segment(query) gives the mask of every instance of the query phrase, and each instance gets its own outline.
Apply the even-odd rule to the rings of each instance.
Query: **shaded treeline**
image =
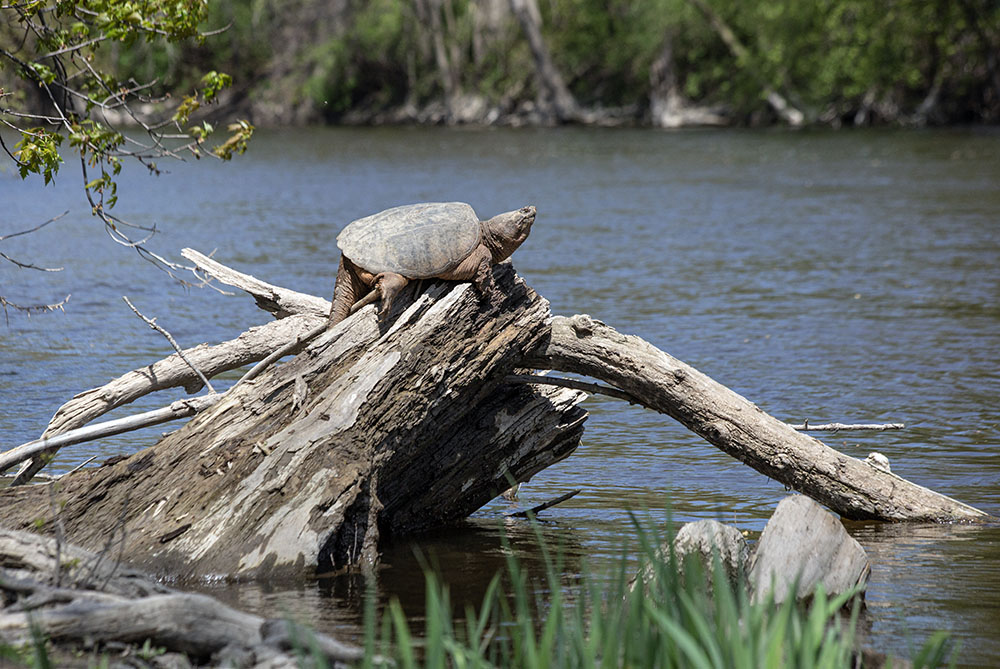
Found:
[[[141,81],[157,78],[168,87],[189,85],[187,74],[215,69],[232,74],[237,86],[225,102],[260,125],[315,123],[640,123],[666,126],[693,123],[828,125],[987,123],[1000,121],[1000,4],[992,0],[758,0],[281,0],[212,0],[207,29],[230,25],[228,32],[207,39],[203,45],[132,45],[113,54],[124,71]]]

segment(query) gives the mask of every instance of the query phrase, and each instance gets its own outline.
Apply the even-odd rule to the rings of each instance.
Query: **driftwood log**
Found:
[[[742,396],[638,337],[624,335],[584,314],[572,317],[553,317],[549,335],[529,357],[527,366],[578,373],[598,378],[623,391],[647,408],[669,415],[723,451],[784,485],[810,496],[848,519],[943,522],[986,518],[986,513],[841,453],[770,415]]]
[[[547,302],[517,277],[509,263],[494,267],[494,278],[505,297],[498,306],[481,301],[469,284],[432,283],[422,294],[415,285],[381,325],[371,305],[308,343],[295,340],[324,317],[328,301],[272,286],[186,249],[183,253],[214,278],[247,291],[279,320],[261,329],[299,319],[282,336],[286,341],[252,346],[232,342],[187,351],[205,375],[257,361],[289,340],[301,354],[230,390],[181,429],[122,461],[61,478],[54,507],[46,486],[18,486],[0,491],[1,525],[19,530],[33,527],[37,519],[54,520],[51,509],[57,508],[68,539],[94,551],[105,542],[105,528],[124,517],[123,557],[155,573],[256,575],[339,568],[375,560],[380,539],[462,518],[517,481],[522,481],[574,452],[587,414],[578,405],[586,393],[547,384],[544,376],[523,377],[529,369],[559,370],[592,376],[614,387],[623,397],[673,417],[727,453],[850,519],[953,521],[988,517],[983,512],[842,454],[769,415],[739,395],[641,339],[624,335],[586,316],[551,317]],[[62,434],[112,408],[165,385],[198,387],[198,374],[174,356],[74,398],[60,409],[45,435]]]
[[[103,553],[93,553],[30,533],[0,530],[0,642],[15,646],[30,645],[36,632],[59,648],[94,647],[97,653],[109,642],[132,644],[137,648],[145,643],[170,653],[183,653],[185,658],[177,667],[193,660],[199,666],[228,666],[259,667],[298,666],[295,650],[315,647],[333,667],[355,662],[363,656],[363,650],[322,634],[301,630],[284,620],[263,618],[232,609],[207,596],[180,592],[168,587],[131,568],[121,566],[113,559],[114,543],[107,545]]]

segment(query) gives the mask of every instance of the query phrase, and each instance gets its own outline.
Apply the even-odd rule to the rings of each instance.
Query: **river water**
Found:
[[[778,418],[794,422],[904,422],[902,432],[818,434],[830,445],[858,458],[876,449],[888,457],[895,473],[1000,516],[1000,133],[995,130],[845,131],[470,130],[382,128],[297,130],[258,134],[248,154],[232,163],[162,164],[171,173],[150,177],[134,166],[123,175],[118,215],[160,229],[151,245],[173,259],[188,245],[273,283],[317,294],[330,294],[336,266],[335,235],[349,220],[398,204],[434,200],[467,200],[484,217],[527,204],[538,205],[538,218],[529,240],[513,258],[518,271],[562,314],[585,313],[652,343],[744,395]],[[129,251],[112,243],[87,213],[76,164],[70,159],[55,187],[21,182],[11,171],[0,172],[0,235],[34,225],[68,209],[69,215],[30,236],[6,240],[0,250],[18,259],[66,269],[57,275],[18,268],[0,260],[0,294],[17,303],[53,302],[72,292],[65,315],[10,316],[0,327],[0,433],[4,449],[37,436],[57,406],[74,394],[169,353],[168,343],[133,316],[120,299],[124,294],[186,346],[225,339],[268,319],[246,297],[180,286]],[[565,551],[571,570],[599,570],[614,563],[631,538],[630,513],[662,524],[669,510],[677,523],[712,517],[757,534],[787,490],[708,445],[664,416],[596,396],[584,404],[591,413],[578,453],[522,486],[521,503],[527,507],[580,487],[579,496],[542,514],[542,534]],[[960,661],[969,665],[1000,665],[1000,527],[847,525],[874,561],[867,597],[870,647],[904,655],[936,629],[948,629],[961,644]],[[422,604],[422,579],[415,549],[439,566],[457,604],[475,603],[504,556],[499,535],[504,524],[514,548],[530,565],[539,556],[527,524],[502,520],[508,503],[495,500],[460,527],[387,547],[379,574],[379,599],[397,596],[415,616]],[[348,639],[357,634],[363,583],[344,578],[205,588],[237,605],[272,616],[287,614]],[[63,472],[90,457],[133,451],[155,439],[155,430],[66,449],[52,467]],[[163,405],[178,394],[148,398],[114,416]]]

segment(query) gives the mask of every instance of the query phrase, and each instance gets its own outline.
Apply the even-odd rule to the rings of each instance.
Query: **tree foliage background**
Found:
[[[789,0],[704,0],[747,49],[736,57],[692,0],[539,0],[536,6],[547,45],[568,86],[583,106],[619,110],[621,116],[640,122],[648,118],[652,64],[669,43],[680,92],[694,104],[717,106],[735,124],[767,124],[775,121],[762,92],[766,85],[780,91],[814,123],[832,124],[997,122],[1000,116],[1000,4],[989,0],[825,0],[806,3]],[[448,112],[432,113],[458,96],[474,106],[471,120],[494,119],[530,108],[538,94],[531,53],[506,0],[217,0],[206,5],[202,29],[230,26],[227,32],[192,46],[173,41],[116,43],[107,52],[122,77],[141,81],[156,80],[166,87],[194,87],[200,72],[215,70],[231,73],[237,85],[223,100],[263,124],[320,122],[449,121]],[[7,27],[2,38],[5,43],[16,37]]]
[[[228,72],[236,83],[231,91],[216,90],[224,107],[247,115],[254,123],[495,121],[531,109],[539,94],[531,53],[507,0],[201,0],[117,2],[87,0],[5,1],[0,36],[4,108],[44,110],[49,102],[36,83],[49,75],[44,54],[94,39],[96,19],[104,43],[93,46],[95,61],[114,75],[114,85],[156,83],[142,91],[150,101],[172,91],[173,112],[185,94],[200,90],[205,72]],[[652,64],[668,45],[680,94],[693,104],[713,106],[737,124],[767,124],[776,121],[763,92],[767,86],[781,92],[814,123],[832,124],[997,122],[1000,118],[1000,6],[992,0],[827,0],[805,3],[789,0],[703,0],[746,48],[735,55],[693,0],[530,0],[553,60],[581,106],[609,110],[632,122],[648,121]],[[43,17],[47,13],[60,27],[49,32],[25,30],[24,16]],[[227,30],[206,40],[198,34],[222,28]],[[34,71],[25,87],[25,64]]]

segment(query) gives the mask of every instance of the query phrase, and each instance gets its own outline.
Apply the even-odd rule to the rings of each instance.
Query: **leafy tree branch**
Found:
[[[17,137],[12,147],[0,136],[0,145],[23,179],[38,175],[48,185],[60,171],[68,148],[79,157],[85,195],[93,214],[99,218],[113,241],[133,249],[169,273],[182,268],[149,250],[145,245],[156,229],[132,224],[111,213],[118,200],[117,178],[126,160],[133,160],[158,175],[157,160],[210,156],[224,161],[244,152],[255,128],[244,120],[226,125],[228,135],[214,142],[216,128],[206,120],[194,118],[233,83],[230,75],[212,70],[202,75],[196,88],[176,101],[158,79],[146,82],[118,78],[110,46],[132,47],[140,43],[202,42],[215,32],[201,31],[208,12],[208,0],[23,0],[0,4],[0,72],[7,73],[0,81],[9,82],[8,89],[0,88],[0,125]]]

